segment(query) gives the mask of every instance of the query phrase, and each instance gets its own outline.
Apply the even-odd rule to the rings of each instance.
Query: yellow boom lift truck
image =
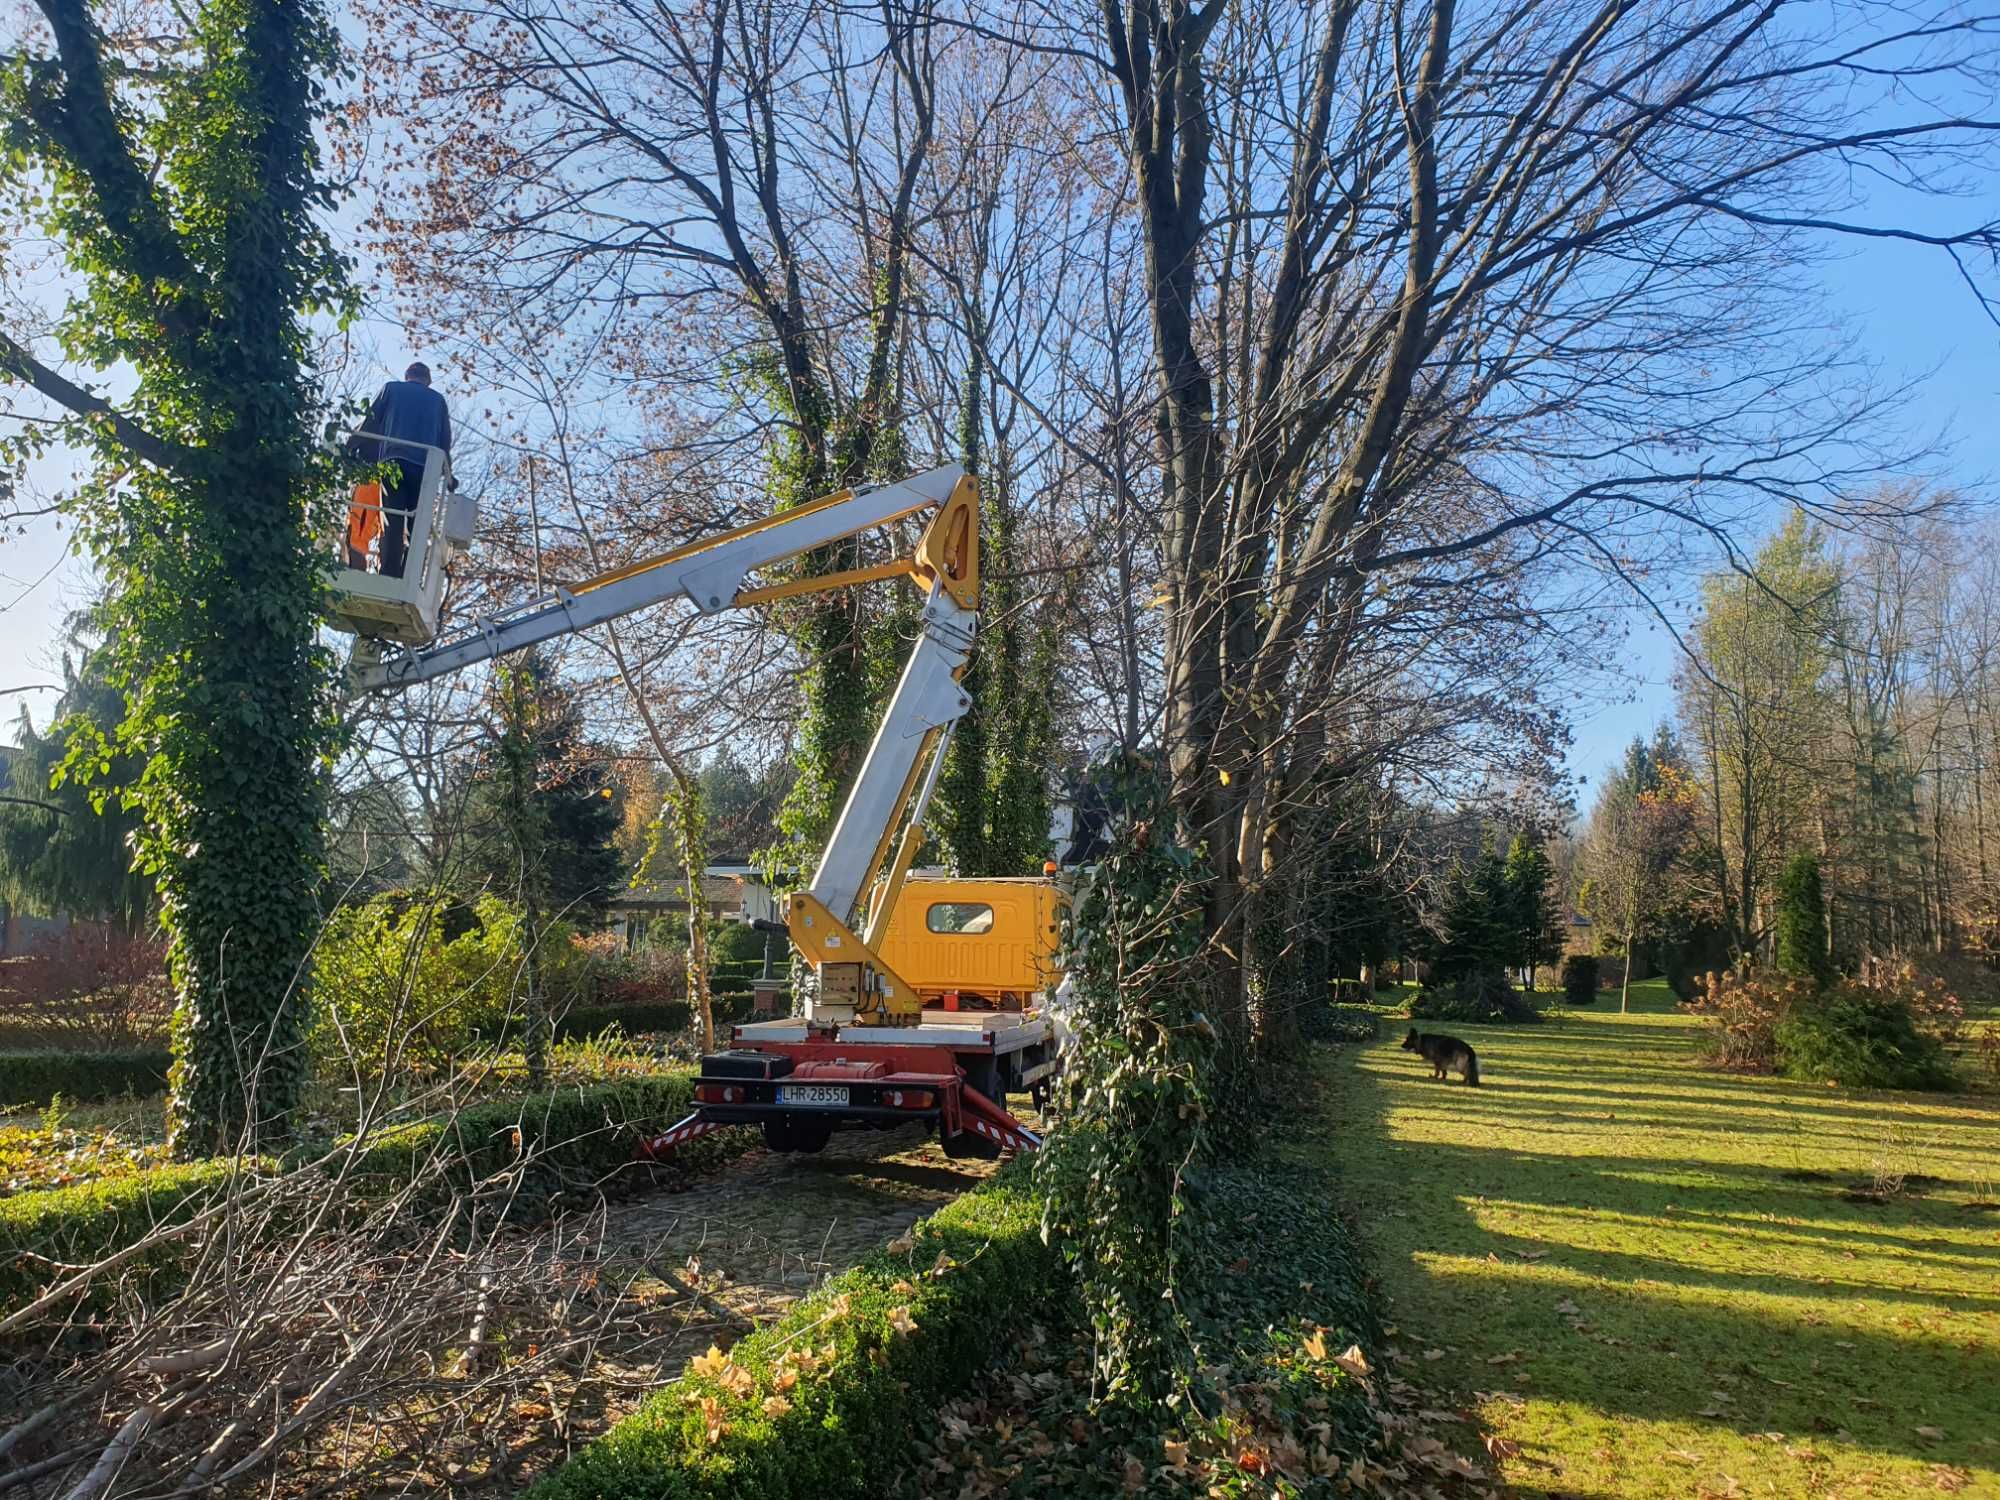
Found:
[[[1008,1094],[1036,1089],[1056,1068],[1056,1034],[1045,1003],[1054,986],[1059,894],[1050,880],[911,879],[925,814],[955,721],[971,706],[961,682],[973,645],[979,600],[978,484],[954,465],[885,485],[840,492],[572,585],[449,633],[438,632],[447,553],[470,547],[476,520],[469,498],[445,494],[446,455],[427,449],[403,577],[386,577],[344,531],[333,599],[335,623],[359,636],[349,674],[358,691],[395,690],[678,598],[704,613],[906,577],[926,596],[917,641],[810,882],[789,896],[780,926],[817,977],[806,1015],[735,1026],[730,1047],[702,1058],[695,1113],[644,1147],[653,1156],[723,1125],[758,1123],[774,1149],[817,1152],[836,1128],[927,1122],[949,1155],[987,1157],[1040,1144],[1006,1109]],[[765,583],[753,575],[853,535],[927,513],[931,518],[912,555],[881,565]]]

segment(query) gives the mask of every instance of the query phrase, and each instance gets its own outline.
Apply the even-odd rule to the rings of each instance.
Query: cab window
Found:
[[[929,905],[926,919],[928,930],[933,933],[974,935],[990,933],[993,925],[993,909],[988,904],[963,902],[940,902]]]

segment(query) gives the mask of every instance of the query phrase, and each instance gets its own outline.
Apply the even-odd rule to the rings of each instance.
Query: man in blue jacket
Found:
[[[446,400],[431,388],[430,370],[420,361],[407,367],[403,380],[386,382],[349,446],[357,456],[389,464],[389,475],[383,486],[383,528],[381,548],[381,573],[401,578],[406,565],[410,517],[418,503],[426,454],[410,444],[422,444],[443,450],[448,459],[451,443],[451,426]]]

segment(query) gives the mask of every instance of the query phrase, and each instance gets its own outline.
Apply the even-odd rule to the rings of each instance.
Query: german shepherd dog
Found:
[[[1401,1049],[1419,1053],[1433,1066],[1435,1080],[1446,1080],[1448,1070],[1454,1069],[1462,1073],[1466,1086],[1478,1086],[1480,1082],[1478,1064],[1474,1050],[1462,1040],[1442,1034],[1422,1035],[1412,1027],[1401,1044]]]

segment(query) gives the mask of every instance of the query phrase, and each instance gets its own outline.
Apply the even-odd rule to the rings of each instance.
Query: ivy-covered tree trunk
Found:
[[[145,38],[143,66],[124,66],[86,0],[37,0],[41,19],[0,72],[0,218],[47,236],[63,253],[77,289],[41,348],[0,335],[0,380],[31,387],[58,417],[14,442],[0,461],[15,468],[52,440],[90,453],[95,472],[68,498],[81,536],[108,585],[106,667],[127,708],[115,751],[100,734],[76,737],[66,773],[89,781],[122,750],[144,764],[128,799],[143,816],[137,854],[157,883],[177,998],[170,1130],[183,1157],[263,1143],[286,1132],[303,1082],[307,959],[319,916],[326,764],[336,736],[332,663],[315,638],[324,567],[314,502],[331,495],[335,476],[320,451],[318,396],[304,314],[349,303],[344,268],[317,222],[328,203],[314,134],[337,45],[323,8],[311,0],[224,0],[179,12],[184,34]],[[116,406],[93,390],[115,369],[130,372],[131,396]]]
[[[700,1048],[704,1054],[713,1050],[716,1042],[708,953],[706,916],[702,878],[707,859],[707,818],[699,780],[686,772],[677,759],[668,760],[670,783],[664,815],[671,819],[687,908],[687,956],[685,970],[688,1001],[699,1028]]]
[[[1074,989],[1073,1046],[1059,1089],[1060,1125],[1034,1160],[1035,1181],[1046,1191],[1045,1229],[1075,1270],[1093,1333],[1098,1394],[1140,1406],[1185,1392],[1194,1374],[1195,1347],[1179,1297],[1184,1249],[1177,1233],[1188,1173],[1208,1152],[1217,1032],[1204,1012],[1202,892],[1205,876],[1193,850],[1173,838],[1173,816],[1159,768],[1131,757],[1099,773],[1116,811],[1109,853],[1081,882],[1064,926],[1063,968]]]
[[[1038,625],[1025,617],[1017,585],[1010,457],[1003,442],[988,460],[985,430],[987,412],[979,311],[975,305],[971,361],[960,411],[960,455],[967,472],[981,479],[982,543],[981,630],[964,682],[973,707],[957,722],[930,821],[947,862],[962,877],[1008,876],[1038,873],[1047,854],[1051,810],[1049,780],[1054,754],[1054,712],[1061,603],[1044,604]]]

